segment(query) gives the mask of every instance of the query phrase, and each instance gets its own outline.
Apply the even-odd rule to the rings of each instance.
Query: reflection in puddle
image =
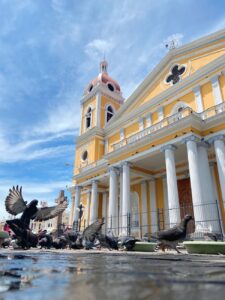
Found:
[[[23,255],[22,253],[16,255],[9,251],[9,253],[0,254],[0,299],[12,300],[17,299],[29,300],[62,299],[128,299],[149,299],[149,297],[155,300],[166,298],[171,299],[215,299],[215,292],[217,297],[222,299],[225,286],[225,259],[222,257],[210,257],[212,258],[183,255],[178,256],[170,255],[163,255],[159,256],[151,255],[115,255],[111,253],[77,253],[43,252]]]

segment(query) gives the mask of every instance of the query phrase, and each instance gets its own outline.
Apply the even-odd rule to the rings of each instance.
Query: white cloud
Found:
[[[114,47],[114,43],[110,40],[99,39],[95,39],[87,44],[85,48],[85,52],[91,59],[95,60],[99,61],[98,60],[103,58],[104,54],[108,54]]]

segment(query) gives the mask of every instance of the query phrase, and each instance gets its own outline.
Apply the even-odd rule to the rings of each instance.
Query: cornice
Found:
[[[203,122],[199,117],[197,114],[194,113],[189,116],[182,119],[181,119],[177,122],[172,123],[144,137],[129,144],[125,144],[127,145],[111,152],[107,153],[104,157],[104,158],[109,160],[126,153],[126,152],[130,152],[133,151],[141,146],[145,146],[151,142],[152,143],[160,138],[164,138],[164,137],[177,132],[178,128],[177,126],[179,122],[179,130],[185,129],[186,128],[192,126],[201,131],[202,130]],[[169,142],[172,143],[172,141]]]
[[[109,91],[107,87],[103,84],[99,83],[92,89],[92,91],[82,97],[80,103],[83,104],[92,98],[99,92],[105,95],[113,100],[122,104],[124,100],[121,93],[113,92]]]
[[[75,141],[76,145],[80,145],[84,143],[87,143],[91,137],[98,136],[102,137],[103,139],[104,137],[104,130],[101,128],[95,127],[91,129],[81,135],[77,137]]]
[[[220,40],[221,40],[220,46],[225,46],[225,41],[221,41],[225,38],[225,30],[223,29],[207,36],[203,37],[176,49],[171,50],[161,61],[147,76],[144,80],[131,95],[126,101],[119,111],[117,113],[113,119],[112,117],[112,122],[116,119],[129,107],[139,99],[146,91],[146,87],[150,87],[154,85],[157,81],[163,70],[167,65],[172,65],[175,61],[183,59],[184,57],[178,57],[179,55],[186,54],[185,57],[189,58],[197,54],[203,54],[210,50],[218,48],[219,44],[213,45],[212,44]],[[192,51],[188,56],[186,52],[189,52]],[[197,50],[194,52],[193,54],[193,50]],[[198,49],[203,47],[203,49]]]
[[[158,105],[165,100],[170,97],[175,98],[173,97],[179,98],[182,92],[186,94],[188,87],[192,92],[193,86],[196,82],[196,85],[201,85],[204,80],[209,82],[211,76],[208,75],[218,70],[218,74],[220,74],[222,69],[225,67],[225,55],[223,55],[200,69],[193,74],[191,76],[187,77],[177,84],[166,90],[161,93],[136,109],[128,113],[123,115],[119,119],[118,114],[121,113],[121,109],[126,105],[128,100],[125,103],[114,117],[110,120],[109,124],[105,127],[105,131],[106,135],[111,134],[114,130],[118,128],[123,127],[123,123],[126,123],[127,120],[134,119],[138,117],[145,112],[153,107]],[[165,103],[168,104],[169,102]]]

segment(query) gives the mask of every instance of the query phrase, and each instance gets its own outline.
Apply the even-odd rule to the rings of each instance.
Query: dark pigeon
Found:
[[[100,232],[97,236],[98,241],[99,240],[101,247],[106,248],[112,250],[112,249],[117,250],[118,250],[118,237],[115,237],[111,235],[105,235],[101,233]]]
[[[52,245],[53,239],[51,234],[47,234],[47,232],[43,233],[42,232],[39,236],[39,238],[38,245],[42,247],[40,248],[45,248],[50,249]]]
[[[9,225],[11,229],[15,234],[17,238],[17,245],[23,248],[24,249],[28,249],[31,247],[36,247],[38,243],[38,236],[33,233],[25,226],[24,225],[19,219],[16,219],[12,220],[8,220],[6,221],[8,225]]]
[[[220,237],[220,235],[215,233],[210,232],[206,232],[205,234],[204,232],[204,238],[205,240],[218,241],[218,240]]]
[[[186,237],[187,231],[187,226],[189,222],[190,221],[194,218],[190,215],[186,215],[182,221],[177,225],[170,229],[157,232],[151,235],[152,238],[158,240],[159,244],[159,246],[163,251],[167,248],[171,248],[176,250],[179,254],[180,252],[177,248],[177,244],[184,241]]]
[[[25,226],[28,230],[29,229],[30,222],[32,218],[36,221],[44,221],[55,217],[61,213],[66,209],[68,205],[67,199],[68,198],[64,197],[64,201],[59,203],[58,205],[50,207],[38,208],[37,209],[38,201],[39,200],[32,200],[28,205],[27,202],[23,200],[22,191],[22,187],[19,188],[18,186],[14,187],[13,185],[13,188],[9,190],[9,193],[5,201],[5,205],[7,212],[15,216],[21,213],[22,213],[20,220],[23,225],[23,229]]]
[[[124,249],[128,251],[132,251],[134,247],[136,242],[139,241],[139,240],[132,236],[126,236],[124,237],[120,237],[119,241],[120,243],[120,248]]]
[[[63,236],[61,236],[53,240],[52,244],[52,248],[53,247],[56,249],[65,249],[67,247],[68,243],[67,239]]]

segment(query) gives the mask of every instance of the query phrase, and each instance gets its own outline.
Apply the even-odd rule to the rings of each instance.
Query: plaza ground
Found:
[[[25,251],[18,251],[3,249],[0,253],[0,266],[1,270],[9,271],[8,276],[0,276],[0,288],[4,287],[12,281],[16,281],[20,280],[19,288],[0,293],[0,299],[8,300],[15,299],[38,299],[116,299],[152,299],[156,300],[160,299],[191,299],[195,300],[208,299],[222,299],[224,293],[225,279],[225,256],[221,255],[188,255],[184,249],[181,255],[170,251],[165,253],[159,252],[149,253],[114,251],[103,250],[99,251],[93,250],[89,251],[83,250],[43,250],[37,249]],[[20,277],[12,277],[17,274]]]

